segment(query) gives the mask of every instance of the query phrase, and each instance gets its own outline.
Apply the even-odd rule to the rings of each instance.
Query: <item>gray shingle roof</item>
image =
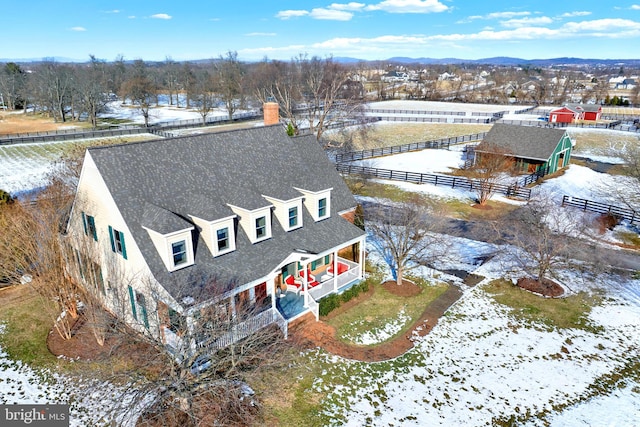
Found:
[[[216,281],[220,287],[232,283],[243,284],[265,276],[297,248],[317,254],[365,234],[336,213],[356,206],[356,201],[313,136],[290,138],[281,126],[272,126],[103,147],[90,148],[89,152],[102,176],[155,277],[178,300],[187,295],[197,295],[197,288],[205,281]],[[165,230],[192,215],[208,220],[220,219],[234,214],[226,204],[230,200],[242,207],[253,209],[256,204],[269,205],[268,201],[256,196],[265,195],[285,200],[302,195],[292,187],[315,191],[331,188],[331,218],[315,223],[307,211],[303,208],[303,228],[285,233],[274,216],[272,220],[272,238],[252,245],[241,227],[237,228],[236,251],[214,258],[200,237],[195,241],[195,265],[170,273],[166,269],[143,225],[150,223]],[[177,219],[172,220],[168,215],[175,214]],[[191,283],[191,288],[185,288],[184,283]]]
[[[601,106],[598,104],[566,104],[566,107],[572,110],[572,111],[579,112],[585,111],[586,112],[597,112],[600,110]]]
[[[518,158],[547,161],[566,132],[562,129],[527,126],[521,126],[497,123],[490,130],[475,150],[481,152],[492,151],[487,147],[497,147],[501,152],[508,153]]]

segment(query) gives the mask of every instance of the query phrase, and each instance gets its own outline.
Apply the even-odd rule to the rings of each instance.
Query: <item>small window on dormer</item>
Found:
[[[318,200],[318,218],[321,219],[327,216],[327,200],[326,198],[322,198]]]
[[[298,224],[298,206],[289,208],[288,213],[288,218],[289,228],[293,228],[297,226]]]
[[[172,250],[173,260],[174,266],[178,266],[187,262],[187,250],[186,241],[181,241],[172,243]]]
[[[219,252],[225,251],[225,250],[229,249],[229,231],[228,227],[226,227],[216,231],[217,239],[217,248]]]
[[[263,216],[255,219],[256,239],[260,239],[266,237],[267,235],[266,221],[266,217]]]

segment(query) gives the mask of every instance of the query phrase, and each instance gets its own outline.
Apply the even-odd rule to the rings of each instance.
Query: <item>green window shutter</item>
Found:
[[[326,255],[324,259],[324,264],[327,265],[330,263],[330,255]]]
[[[95,224],[95,218],[92,216],[88,216],[88,221],[90,225],[90,228],[92,232],[93,237],[95,241],[98,241],[97,232],[97,230]]]
[[[138,294],[138,305],[140,309],[144,326],[148,329],[149,327],[148,317],[147,312],[146,305],[146,301],[143,295],[142,294]]]
[[[287,267],[283,267],[282,270],[283,279],[285,279],[289,276],[289,272]]]
[[[124,236],[123,232],[119,232],[120,239],[122,247],[122,255],[125,260],[127,259],[127,254],[126,249]]]
[[[316,268],[317,261],[312,261],[311,264],[311,270],[315,270]]]
[[[136,308],[135,297],[133,289],[131,286],[128,286],[128,288],[130,299],[132,311],[133,316],[135,320],[139,320],[138,319]]]
[[[82,215],[82,219],[84,234],[86,235],[88,234],[87,225],[87,218],[84,212],[82,212],[81,215]]]
[[[109,235],[111,247],[112,252],[116,252],[115,247],[114,237],[113,234],[113,230],[112,226],[108,226]]]

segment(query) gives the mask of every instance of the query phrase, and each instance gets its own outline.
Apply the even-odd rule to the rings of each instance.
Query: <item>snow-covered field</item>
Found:
[[[543,324],[521,324],[482,290],[482,284],[466,291],[462,299],[452,307],[433,330],[409,352],[393,361],[374,364],[355,362],[336,362],[315,384],[316,390],[328,392],[330,404],[325,413],[338,425],[484,426],[495,425],[496,420],[520,419],[530,426],[543,426],[546,421],[555,426],[635,426],[640,418],[640,385],[631,381],[614,386],[612,390],[602,394],[591,395],[590,386],[606,380],[639,355],[640,345],[636,332],[640,326],[640,307],[626,301],[624,295],[609,294],[609,301],[593,310],[589,320],[604,329],[595,332],[573,329],[551,329]],[[490,262],[476,272],[490,277],[495,266]],[[348,383],[334,384],[333,378],[343,379],[349,375]],[[625,285],[637,291],[640,283],[636,281]],[[597,285],[605,289],[608,281],[604,280]]]
[[[435,111],[474,112],[495,113],[505,111],[511,112],[525,109],[529,106],[520,105],[516,106],[512,105],[497,105],[485,104],[463,103],[458,103],[431,101],[392,100],[388,101],[373,102],[368,104],[368,108],[373,109],[400,110],[429,111]]]

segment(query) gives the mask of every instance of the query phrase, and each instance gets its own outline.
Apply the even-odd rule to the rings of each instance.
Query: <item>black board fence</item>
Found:
[[[482,140],[487,132],[480,133],[460,136],[422,142],[418,142],[388,147],[342,153],[336,154],[335,159],[337,163],[354,161],[390,155],[427,149],[447,149],[452,145]]]
[[[465,177],[401,171],[375,168],[351,165],[344,163],[339,163],[335,166],[338,172],[353,175],[359,175],[368,177],[400,181],[421,184],[429,184],[467,189],[472,191],[480,188],[481,186],[486,185],[477,180],[472,180]],[[531,189],[521,187],[517,185],[506,185],[505,184],[490,184],[495,192],[511,197],[521,198],[527,200],[531,197]]]
[[[581,209],[586,211],[603,214],[608,214],[628,220],[633,224],[635,222],[640,222],[640,213],[631,209],[584,199],[566,195],[563,195],[562,206],[568,206]]]

